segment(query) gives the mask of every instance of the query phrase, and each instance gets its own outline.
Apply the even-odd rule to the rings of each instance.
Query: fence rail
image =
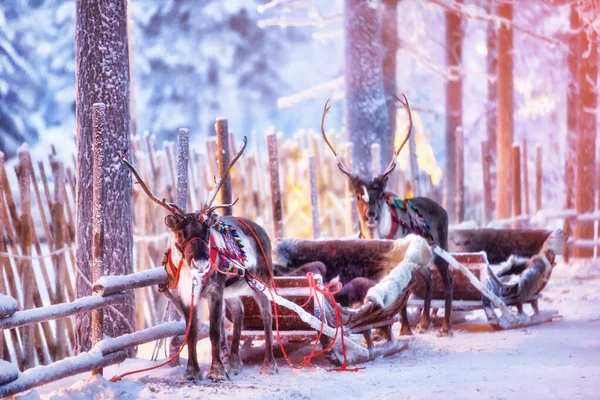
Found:
[[[0,397],[10,396],[69,376],[88,371],[98,370],[107,366],[123,362],[127,356],[125,349],[153,341],[184,334],[186,329],[184,322],[169,322],[114,338],[109,338],[99,341],[90,351],[46,365],[31,368],[22,373],[15,373],[14,380],[0,384]],[[124,300],[126,296],[124,292],[132,289],[147,287],[166,280],[166,274],[163,268],[156,268],[151,270],[118,277],[104,277],[94,284],[96,290],[94,295],[83,297],[72,302],[28,310],[14,312],[10,315],[0,319],[0,329],[8,329],[31,325],[58,319],[86,311],[101,309]],[[10,298],[5,297],[0,304],[10,303]],[[2,370],[3,366],[0,362],[0,375],[5,375]]]

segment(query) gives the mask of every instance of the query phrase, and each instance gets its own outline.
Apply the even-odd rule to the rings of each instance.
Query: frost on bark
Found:
[[[512,196],[511,183],[511,155],[513,140],[513,48],[513,32],[511,24],[513,13],[513,3],[502,3],[498,5],[498,16],[509,23],[501,23],[498,33],[498,77],[497,81],[498,95],[498,111],[497,116],[498,120],[497,133],[497,156],[496,169],[497,173],[496,186],[496,206],[495,219],[505,219],[511,217],[511,200]]]
[[[579,64],[579,87],[580,113],[578,117],[578,129],[576,175],[576,195],[575,204],[578,214],[590,213],[594,211],[595,188],[595,168],[596,132],[597,126],[596,122],[598,62],[598,34],[592,29],[583,29],[579,32],[581,49]],[[577,222],[574,229],[575,239],[594,240],[594,221],[589,221]],[[572,254],[576,257],[593,257],[594,248],[575,248]]]
[[[116,152],[130,149],[129,73],[126,0],[105,1],[99,0],[76,0],[76,84],[77,88],[76,111],[77,137],[77,193],[76,197],[77,219],[77,267],[80,272],[76,279],[77,297],[91,295],[92,233],[92,153],[92,104],[100,101],[106,105],[105,158],[106,179],[103,190],[105,205],[105,218],[104,261],[107,275],[120,275],[132,273],[132,180],[127,170],[120,167]],[[124,303],[115,306],[116,310],[107,308],[104,316],[105,334],[112,337],[130,332],[135,323],[134,294],[129,292]],[[77,315],[77,352],[89,350],[91,346],[91,325],[90,312]]]
[[[568,69],[567,108],[567,137],[565,162],[565,176],[575,176],[575,163],[568,162],[568,160],[574,160],[577,152],[578,120],[578,114],[580,113],[579,92],[578,76],[579,70],[579,64],[581,56],[581,45],[580,41],[581,35],[577,34],[581,28],[581,21],[577,9],[577,5],[574,1],[570,7],[570,30],[571,34],[568,43],[569,47],[568,51]],[[573,199],[574,195],[573,184],[566,194],[566,207],[570,209],[573,205]]]
[[[388,113],[383,85],[383,78],[381,34],[381,20],[382,6],[380,1],[344,0],[345,61],[345,91],[347,126],[350,140],[354,146],[354,173],[366,178],[370,178],[371,168],[371,161],[370,148],[371,144],[378,143],[383,146],[387,137]],[[382,157],[382,163],[387,161]]]
[[[486,36],[487,56],[486,63],[488,79],[487,80],[487,109],[486,113],[487,117],[487,147],[489,158],[488,171],[489,169],[489,185],[492,191],[489,194],[493,208],[494,200],[492,194],[495,189],[496,175],[496,162],[497,154],[496,150],[497,134],[497,91],[498,41],[497,36],[498,32],[495,20],[487,22]],[[495,6],[492,2],[487,5],[487,12],[492,15],[496,14]]]
[[[446,84],[446,162],[445,173],[447,196],[446,208],[451,222],[457,221],[457,183],[457,164],[463,160],[458,160],[456,152],[457,130],[462,128],[462,78],[460,74],[462,58],[462,45],[464,34],[461,16],[458,12],[446,10],[446,61],[452,74],[451,78]]]
[[[398,4],[399,0],[383,0],[382,30],[383,62],[383,75],[384,91],[388,116],[388,120],[387,137],[381,141],[382,146],[381,161],[382,165],[387,165],[390,161],[393,153],[396,133],[396,119],[397,101],[395,97],[397,93],[396,68],[397,62],[397,54],[399,42],[398,37]]]

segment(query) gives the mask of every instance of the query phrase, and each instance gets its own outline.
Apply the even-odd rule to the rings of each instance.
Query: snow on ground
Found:
[[[357,372],[328,372],[323,368],[293,370],[279,357],[279,374],[275,376],[260,376],[260,355],[230,382],[216,383],[205,381],[195,384],[181,380],[185,367],[170,368],[166,367],[147,373],[131,376],[118,383],[112,383],[107,380],[116,374],[154,364],[148,360],[138,359],[104,369],[106,379],[84,374],[43,386],[26,398],[58,399],[191,399],[202,398],[221,399],[237,398],[250,399],[329,399],[337,397],[347,399],[508,399],[597,399],[600,388],[600,264],[581,263],[567,267],[563,265],[556,268],[540,305],[542,309],[556,308],[563,317],[548,324],[509,331],[490,331],[482,312],[467,315],[467,322],[455,326],[454,337],[440,339],[432,332],[418,336],[407,351],[363,365],[367,369]],[[208,339],[198,344],[204,373],[210,361]],[[140,354],[151,354],[153,345],[140,347]]]

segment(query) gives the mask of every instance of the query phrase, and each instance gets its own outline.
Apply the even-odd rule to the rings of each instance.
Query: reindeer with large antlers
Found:
[[[330,100],[325,103],[321,124],[322,136],[336,158],[338,167],[349,179],[352,189],[356,196],[359,219],[360,237],[367,239],[394,239],[401,238],[410,233],[416,233],[434,242],[446,251],[448,247],[448,216],[446,210],[433,200],[423,197],[412,198],[408,200],[399,199],[396,195],[385,191],[390,174],[396,167],[398,155],[409,138],[412,130],[412,116],[408,101],[403,94],[404,100],[395,97],[406,108],[409,118],[409,124],[406,136],[399,148],[395,151],[392,160],[383,173],[372,179],[366,179],[354,174],[344,163],[327,137],[324,125],[326,116],[330,108]],[[453,291],[453,283],[449,272],[448,263],[437,255],[434,262],[442,278],[445,291],[445,316],[440,334],[450,334],[450,319]],[[432,293],[432,280],[431,271],[427,268],[420,271],[425,279],[426,293],[424,303],[423,314],[417,328],[417,332],[422,332],[430,328],[430,308]],[[412,334],[408,321],[406,307],[402,311],[402,321],[401,334]]]
[[[135,169],[126,159],[124,154],[120,154],[121,162],[129,168],[149,198],[169,211],[164,222],[172,233],[165,262],[168,275],[168,288],[164,287],[166,294],[190,324],[187,342],[189,356],[185,378],[192,380],[202,379],[196,352],[200,324],[197,306],[190,317],[191,302],[201,297],[208,298],[210,311],[209,324],[209,337],[211,342],[212,360],[208,378],[212,380],[229,379],[227,368],[236,375],[241,369],[239,350],[243,313],[243,306],[239,296],[252,293],[260,308],[265,330],[265,356],[261,373],[277,373],[277,366],[273,355],[272,338],[272,313],[269,301],[260,282],[269,282],[270,277],[269,268],[271,264],[271,242],[265,230],[254,222],[246,219],[228,216],[218,216],[214,211],[220,208],[230,207],[236,204],[212,205],[225,179],[247,146],[247,140],[245,136],[243,146],[232,160],[198,212],[186,213],[176,205],[159,199],[152,194]],[[226,347],[224,327],[224,300],[231,314],[233,325],[233,337],[226,368],[223,360]],[[175,295],[170,293],[169,289],[175,290]]]

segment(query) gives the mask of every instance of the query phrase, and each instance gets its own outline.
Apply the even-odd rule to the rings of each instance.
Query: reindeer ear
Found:
[[[209,214],[202,214],[202,218],[204,218],[199,222],[201,222],[207,226],[209,227],[215,224],[218,218],[218,214],[215,212],[213,211]]]
[[[170,214],[166,216],[164,220],[165,224],[168,228],[172,230],[176,230],[179,229],[180,225],[180,218],[174,215]]]
[[[377,183],[378,183],[379,187],[382,191],[385,191],[385,189],[389,180],[389,175],[385,175],[387,176],[381,177],[381,176],[376,179]]]

